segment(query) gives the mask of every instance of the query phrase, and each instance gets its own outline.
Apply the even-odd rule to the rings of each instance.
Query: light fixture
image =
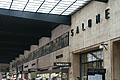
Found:
[[[104,49],[109,50],[107,48],[108,44],[106,44],[102,43],[101,45],[100,43],[99,49],[101,49],[106,48]]]

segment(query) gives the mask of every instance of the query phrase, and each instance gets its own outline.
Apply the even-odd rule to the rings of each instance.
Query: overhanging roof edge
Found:
[[[70,25],[71,23],[71,16],[69,16],[57,15],[51,14],[39,13],[27,12],[23,11],[25,12],[21,11],[12,10],[4,9],[0,9],[0,15],[12,16],[13,17],[23,18],[37,20],[42,21],[55,23],[62,24]]]

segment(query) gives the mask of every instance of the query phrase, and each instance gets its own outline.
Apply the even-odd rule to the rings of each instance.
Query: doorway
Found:
[[[113,80],[120,80],[120,41],[115,41],[117,42],[113,42]]]
[[[80,79],[83,80],[87,80],[87,69],[90,68],[96,68],[100,69],[98,68],[102,69],[103,67],[103,50],[96,50],[94,51],[93,51],[81,54],[80,57]],[[97,79],[96,78],[96,80],[97,80]]]

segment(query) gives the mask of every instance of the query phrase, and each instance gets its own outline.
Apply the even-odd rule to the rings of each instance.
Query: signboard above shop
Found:
[[[63,67],[71,67],[71,63],[69,62],[54,62],[54,66]]]

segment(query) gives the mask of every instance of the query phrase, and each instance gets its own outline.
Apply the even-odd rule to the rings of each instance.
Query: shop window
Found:
[[[90,68],[101,68],[99,69],[103,68],[103,50],[98,50],[96,51],[90,52],[81,54],[80,57],[80,76],[81,80],[87,80],[87,69]]]

